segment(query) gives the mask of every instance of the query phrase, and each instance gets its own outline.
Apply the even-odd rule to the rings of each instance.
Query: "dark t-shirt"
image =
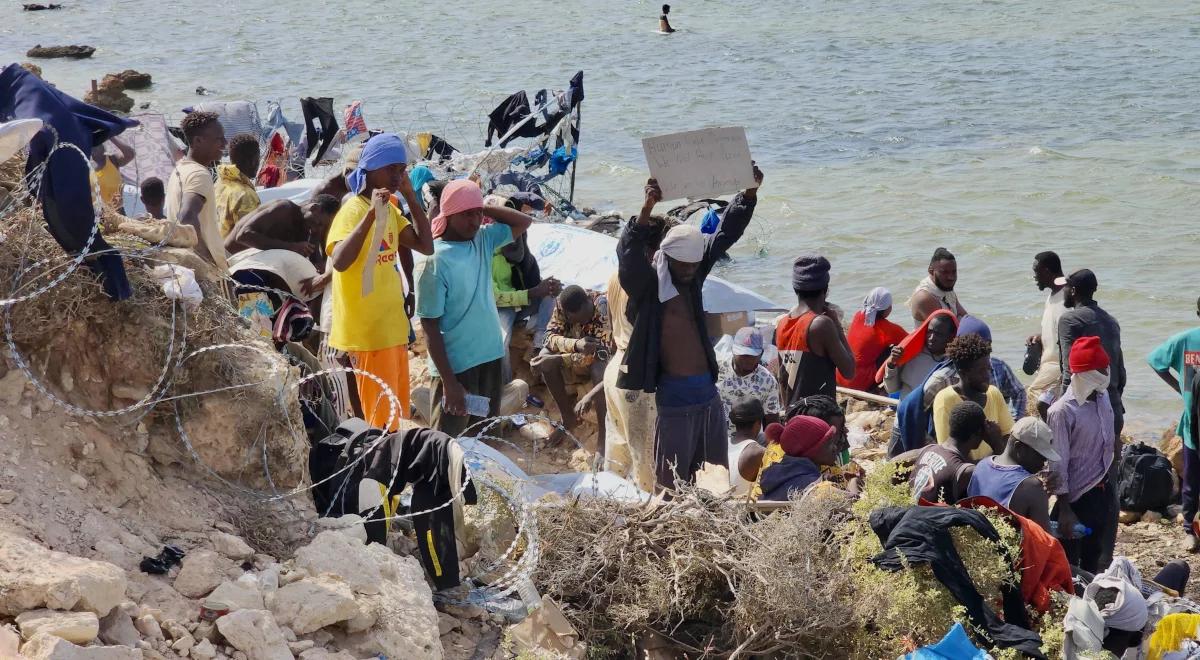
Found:
[[[960,488],[958,481],[962,468],[970,464],[961,457],[954,449],[935,444],[927,446],[922,450],[913,466],[910,482],[914,495],[935,502],[953,503],[966,496],[965,488]]]

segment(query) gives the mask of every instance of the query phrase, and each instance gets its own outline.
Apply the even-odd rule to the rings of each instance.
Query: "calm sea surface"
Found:
[[[299,96],[334,96],[338,105],[363,98],[368,124],[395,130],[432,130],[467,151],[481,147],[488,109],[513,90],[563,86],[578,68],[586,71],[577,202],[634,212],[646,174],[639,140],[644,136],[711,125],[744,125],[766,178],[754,225],[721,275],[789,303],[789,262],[799,251],[820,250],[834,262],[831,298],[850,309],[875,285],[891,287],[899,305],[912,292],[934,247],[944,244],[959,256],[959,293],[966,307],[992,325],[997,353],[1019,370],[1025,336],[1037,330],[1043,297],[1031,282],[1032,254],[1056,249],[1068,270],[1090,266],[1099,276],[1098,301],[1121,321],[1129,376],[1126,400],[1130,429],[1155,435],[1178,415],[1178,401],[1145,364],[1144,357],[1161,339],[1194,325],[1200,228],[1194,220],[1200,204],[1200,103],[1200,31],[1194,2],[845,0],[711,0],[673,3],[674,36],[656,35],[658,3],[602,0],[440,3],[294,0],[187,3],[144,0],[65,0],[64,11],[25,13],[16,1],[0,4],[0,62],[19,60],[30,46],[87,43],[99,49],[90,61],[41,61],[49,80],[80,96],[91,78],[130,67],[153,73],[155,86],[134,97],[169,115],[198,100],[197,85],[214,91],[206,100],[279,99],[294,120]]]

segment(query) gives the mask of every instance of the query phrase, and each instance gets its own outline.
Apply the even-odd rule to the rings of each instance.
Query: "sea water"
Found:
[[[1128,429],[1155,436],[1179,414],[1178,400],[1144,363],[1145,354],[1169,335],[1194,326],[1200,279],[1194,275],[1200,232],[1193,216],[1200,204],[1199,32],[1194,4],[1185,2],[850,0],[706,0],[671,4],[675,35],[656,35],[658,3],[602,0],[438,3],[353,0],[330,2],[87,0],[58,11],[23,13],[18,3],[0,4],[0,62],[21,60],[32,45],[90,44],[99,49],[90,61],[40,60],[48,78],[70,94],[82,95],[91,79],[130,67],[153,74],[155,86],[132,96],[177,120],[182,107],[204,100],[278,99],[294,121],[300,96],[334,96],[336,108],[362,98],[368,125],[393,130],[431,130],[465,151],[482,148],[488,110],[514,90],[563,87],[577,69],[586,71],[576,202],[635,213],[646,174],[640,141],[645,136],[717,125],[745,125],[754,156],[766,175],[753,225],[719,274],[789,305],[789,261],[803,251],[820,251],[833,261],[831,299],[851,310],[873,286],[889,286],[896,300],[895,320],[912,327],[904,304],[937,245],[959,256],[959,296],[968,309],[992,325],[996,353],[1019,371],[1025,337],[1038,331],[1044,294],[1035,289],[1030,268],[1035,252],[1056,249],[1068,270],[1090,266],[1099,277],[1098,301],[1121,321],[1128,374]]]

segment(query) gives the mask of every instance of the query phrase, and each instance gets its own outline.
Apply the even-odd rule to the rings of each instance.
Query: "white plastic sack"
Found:
[[[194,270],[174,264],[163,264],[155,267],[152,271],[152,277],[162,288],[167,297],[174,300],[181,300],[187,308],[193,310],[199,307],[203,300],[203,293],[196,280]]]

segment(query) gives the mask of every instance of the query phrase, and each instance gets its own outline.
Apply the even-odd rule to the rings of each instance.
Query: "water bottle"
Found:
[[[1091,534],[1092,530],[1078,521],[1074,526],[1074,530],[1076,538],[1080,538]],[[1050,533],[1056,537],[1061,538],[1059,534],[1059,525],[1058,521],[1050,521]]]

